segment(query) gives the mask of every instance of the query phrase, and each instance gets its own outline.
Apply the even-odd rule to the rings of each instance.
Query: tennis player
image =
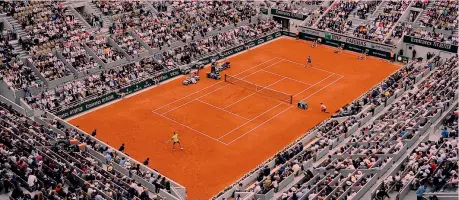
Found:
[[[178,134],[175,132],[174,132],[172,137],[171,139],[166,141],[167,142],[173,141],[173,150],[175,150],[175,144],[178,143],[180,147],[181,150],[183,150],[183,148],[178,138]]]
[[[327,108],[325,105],[326,104],[320,103],[321,107],[321,112],[328,113]]]
[[[310,56],[308,56],[306,65],[305,66],[306,68],[309,64],[310,67],[312,67],[312,60]]]

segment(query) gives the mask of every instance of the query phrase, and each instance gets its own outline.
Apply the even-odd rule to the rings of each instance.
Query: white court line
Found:
[[[301,100],[306,100],[307,99],[313,95],[321,91],[329,86],[334,83],[343,78],[345,76],[343,76],[334,81],[321,88],[321,89],[311,94],[305,98]]]
[[[301,63],[294,61],[278,57],[276,58],[283,59],[285,61],[290,62],[295,64],[300,65],[304,67],[305,65],[305,63]],[[310,68],[314,69],[328,73],[333,74],[338,74],[336,73],[322,69],[315,67],[307,67],[305,68]],[[341,76],[343,75],[339,74],[337,75],[341,75]]]
[[[222,83],[222,81],[220,81],[218,82],[213,84],[206,87],[202,89],[192,93],[188,95],[176,100],[162,106],[154,110],[155,111],[156,111],[165,107],[171,104],[179,101],[190,96],[206,89],[216,85],[220,83]],[[264,62],[254,66],[239,73],[240,74],[247,71],[252,69],[256,67],[272,60],[276,59],[276,57],[273,58],[268,60]],[[237,73],[236,75],[238,75]]]
[[[163,114],[165,114],[182,107],[191,103],[194,101],[199,100],[201,98],[218,91],[222,89],[227,87],[228,86],[232,84],[228,84],[224,86],[213,90],[205,94],[193,99],[193,100],[187,102],[168,111]],[[259,72],[261,70],[258,70],[241,78],[241,80],[251,75]],[[274,65],[280,62],[282,62],[282,60],[267,66],[268,67]],[[235,76],[241,74],[242,72],[235,75],[232,76]]]
[[[256,129],[270,121],[283,113],[288,110],[294,107],[296,107],[292,105],[280,112],[275,115],[267,120],[260,124],[243,134],[239,136],[233,140],[226,144],[228,144],[229,145],[239,139]],[[326,85],[319,90],[315,92],[303,99],[304,100],[308,99],[309,98],[313,95],[319,92],[328,87],[339,80],[343,78],[345,76],[341,76],[341,77],[334,81]],[[322,81],[328,78],[328,77],[322,80]],[[331,76],[330,74],[329,78]],[[221,138],[220,136],[219,140]]]
[[[262,90],[265,88],[267,88],[270,90],[271,90],[273,89],[269,89],[270,85],[271,86],[287,78],[288,77],[285,77],[281,79],[270,84],[266,86],[264,86],[263,85],[263,89],[260,89]]]
[[[218,140],[235,131],[236,130],[249,123],[261,116],[266,113],[283,104],[281,103],[278,104],[270,109],[253,118],[252,120],[248,121],[232,130],[229,132],[218,138]]]
[[[262,71],[261,69],[261,71],[275,75],[282,77],[285,79],[287,79],[300,83],[307,85],[313,85],[309,83],[308,83],[298,80],[288,77],[272,72],[268,71],[263,69]]]
[[[236,138],[228,143],[226,144],[229,145],[240,138],[241,138],[254,130],[265,124],[278,116],[288,110],[294,106],[290,106],[288,107],[282,111],[265,121],[248,131],[241,135]]]
[[[215,108],[219,110],[224,111],[228,113],[232,114],[238,117],[248,120],[251,120],[248,118],[244,117],[240,115],[227,110],[225,110],[219,107],[214,105],[198,99],[199,100],[195,100],[197,101],[205,104]]]
[[[332,74],[323,79],[318,82],[314,83],[316,84],[311,85],[307,88],[301,91],[293,96],[294,97],[300,94],[316,85],[322,82],[332,76],[334,75]]]
[[[225,109],[243,100],[249,97],[254,95],[256,92],[253,92],[252,94],[245,96],[247,97],[242,98],[237,101],[230,104],[223,108],[224,109]]]
[[[201,134],[209,138],[213,139],[213,140],[225,145],[229,145],[225,143],[208,135],[197,130],[193,128],[179,122],[164,115],[156,112],[154,111],[152,111],[152,113],[156,114],[162,117],[178,124],[189,129]]]

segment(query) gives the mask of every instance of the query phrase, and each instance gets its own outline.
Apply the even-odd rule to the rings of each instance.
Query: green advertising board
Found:
[[[122,97],[118,94],[123,93],[124,95],[128,95],[133,93],[144,89],[154,85],[153,79],[148,79],[144,80],[123,88],[118,91],[119,93],[114,92],[109,93],[93,99],[83,102],[79,104],[63,110],[56,111],[54,114],[59,117],[64,119],[72,116],[89,110],[96,107],[112,101]],[[170,71],[165,72],[158,76],[159,81],[161,82],[180,75],[180,69],[175,69]]]
[[[154,81],[151,79],[147,79],[145,80],[144,80],[135,84],[125,87],[119,90],[120,93],[125,93],[123,94],[128,95],[135,92],[149,87],[153,85],[154,85]]]
[[[365,50],[368,50],[368,55],[377,57],[382,58],[388,60],[392,60],[396,58],[391,58],[390,48],[378,44],[379,46],[373,43],[367,41],[363,41],[353,38],[336,35],[328,32],[324,32],[313,30],[308,30],[308,33],[302,32],[299,33],[299,38],[305,40],[314,41],[319,38],[321,39],[321,43],[327,45],[331,46],[336,47],[343,45],[344,50],[348,50],[360,53],[365,52]],[[282,34],[287,36],[296,37],[294,33],[283,31]]]
[[[458,53],[458,47],[457,45],[449,44],[442,42],[438,42],[430,40],[423,39],[405,35],[403,39],[403,42],[406,43],[413,44],[430,48],[440,50],[449,52],[454,53]]]
[[[298,20],[304,21],[307,17],[307,15],[305,15],[298,13],[291,13],[293,12],[279,10],[272,8],[271,10],[271,14],[277,16],[293,19]]]
[[[54,114],[62,119],[67,118],[72,116],[89,110],[96,107],[104,104],[110,102],[119,98],[119,95],[114,92],[110,92],[112,93],[109,93],[93,99],[91,99],[82,103],[63,110],[60,110],[55,113]]]

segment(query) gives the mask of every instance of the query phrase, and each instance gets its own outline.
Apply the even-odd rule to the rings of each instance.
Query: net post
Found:
[[[293,104],[293,97],[294,96],[290,95],[290,104]]]
[[[224,79],[225,82],[227,82],[227,74],[225,74]]]

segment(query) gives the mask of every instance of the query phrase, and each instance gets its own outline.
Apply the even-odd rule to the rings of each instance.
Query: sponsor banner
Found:
[[[123,94],[128,95],[138,91],[149,87],[153,85],[154,85],[154,83],[152,79],[147,79],[145,80],[144,80],[135,84],[125,87],[119,90],[120,93],[125,93]]]
[[[304,21],[307,17],[308,16],[298,13],[294,13],[286,11],[279,10],[275,9],[271,9],[271,14],[274,15],[282,17]]]
[[[303,35],[304,39],[313,40],[320,38],[329,42],[324,42],[325,44],[329,44],[334,46],[338,43],[343,43],[355,46],[359,46],[359,48],[363,48],[370,49],[375,51],[375,55],[380,54],[384,52],[390,53],[396,46],[387,45],[374,42],[368,40],[364,40],[339,34],[332,33],[321,30],[305,27],[301,27],[300,31]]]
[[[177,68],[167,72],[165,72],[158,76],[159,83],[160,82],[161,82],[165,81],[169,79],[177,76],[180,75],[180,69]]]
[[[439,50],[446,51],[453,53],[458,53],[458,46],[441,42],[432,41],[405,35],[403,39],[403,42],[413,44],[430,48]]]
[[[241,46],[238,46],[234,48],[228,50],[222,51],[224,52],[219,53],[219,57],[222,58],[230,56],[243,51],[245,50],[245,46],[243,45],[239,45]]]
[[[368,55],[390,60],[396,59],[389,56],[393,48],[392,46],[380,44],[366,40],[361,40],[357,38],[350,37],[338,34],[329,33],[321,30],[313,29],[305,27],[301,27],[299,38],[305,40],[314,41],[320,38],[322,43],[330,46],[337,47],[344,45],[344,50],[349,50],[360,53],[365,52],[365,50],[368,50]],[[283,31],[282,34],[287,36],[296,37],[294,33]]]
[[[57,116],[63,119],[89,110],[96,107],[112,101],[117,99],[121,97],[118,93],[112,91],[111,93],[83,102],[77,105],[54,113]],[[119,90],[119,93],[124,93],[126,96],[133,93],[144,89],[154,85],[154,81],[151,79],[147,79],[129,86],[123,88]],[[164,73],[158,76],[160,82],[167,80],[176,76],[180,75],[180,69],[175,69]]]
[[[94,99],[89,100],[78,105],[70,107],[63,110],[60,110],[54,114],[62,119],[67,118],[80,113],[84,112],[101,105],[112,101],[119,98],[119,95],[114,92],[112,92],[101,96]]]

